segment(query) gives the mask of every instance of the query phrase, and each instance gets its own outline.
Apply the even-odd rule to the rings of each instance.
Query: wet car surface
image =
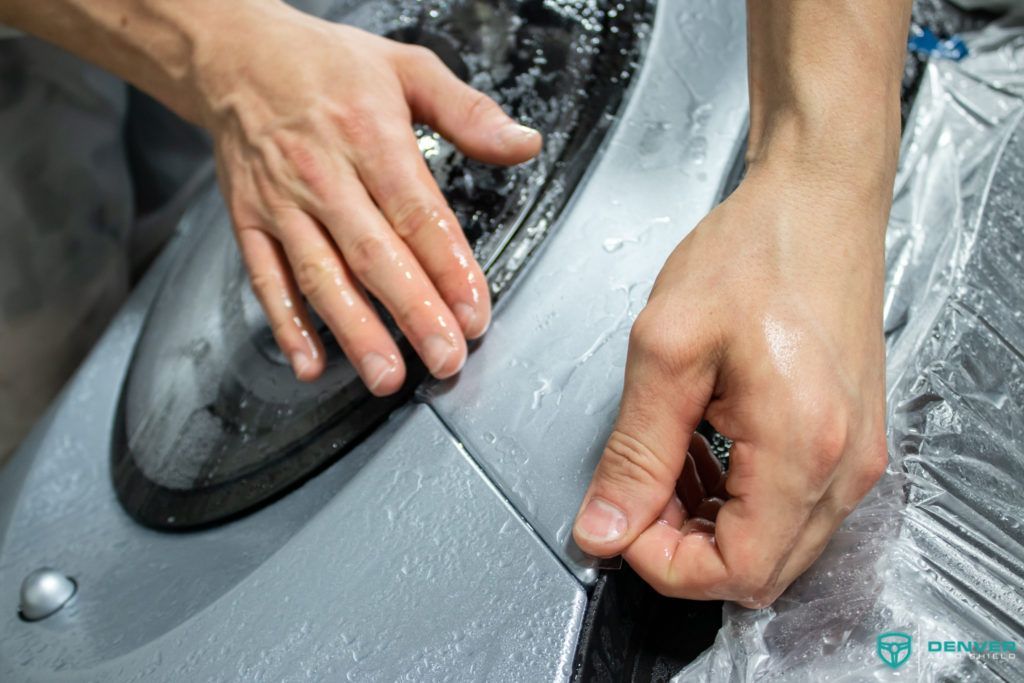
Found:
[[[282,457],[258,458],[259,428],[249,439],[223,424],[276,425],[279,436],[292,430],[286,416],[251,422],[237,390],[176,409],[195,395],[188,376],[211,379],[218,392],[231,376],[251,394],[271,398],[289,388],[253,385],[256,368],[274,365],[273,353],[248,318],[249,304],[223,306],[248,296],[237,271],[217,260],[233,256],[222,210],[213,192],[190,212],[180,237],[155,265],[44,424],[33,434],[2,477],[0,579],[11,586],[42,564],[72,575],[80,589],[63,611],[32,625],[17,618],[17,595],[0,596],[0,672],[3,678],[114,680],[262,677],[285,680],[307,677],[424,680],[459,675],[482,679],[549,680],[570,678],[587,601],[586,589],[536,531],[530,513],[479,467],[481,463],[445,425],[448,416],[419,399],[403,409],[391,404],[374,418],[375,429],[344,442],[325,439],[327,454],[280,490],[265,491],[224,516],[215,498],[176,511],[173,498],[146,511],[115,495],[120,462],[148,448],[159,456],[136,471],[178,493],[197,482],[221,485]],[[481,354],[503,336],[520,338],[529,332],[502,326],[501,300],[514,294],[563,233],[579,248],[598,247],[615,235],[579,237],[565,219],[617,144],[607,131],[659,131],[650,121],[622,124],[623,91],[647,41],[672,40],[620,7],[590,3],[507,3],[526,15],[511,47],[480,46],[480,53],[530,57],[516,68],[534,78],[486,81],[495,65],[464,58],[451,66],[549,136],[544,157],[511,172],[480,168],[459,158],[429,131],[420,130],[421,146],[484,262],[498,298],[497,325],[473,355]],[[326,12],[335,19],[352,7],[354,21],[395,37],[425,41],[451,62],[437,36],[478,36],[472,29],[444,26],[445,6],[418,6],[415,17],[354,2]],[[566,74],[578,79],[598,53],[594,36],[637,20],[625,46],[616,44],[615,73],[598,72],[621,83],[576,81],[575,91],[562,87]],[[745,117],[741,106],[729,120],[728,149],[713,158],[729,167]],[[205,442],[187,426],[199,408],[220,423]],[[223,330],[243,329],[249,357],[222,343]],[[212,272],[190,301],[163,283],[179,281],[182,288]],[[647,88],[677,94],[672,74],[657,76]],[[157,366],[174,371],[175,391],[163,394]],[[628,137],[610,157],[644,155]],[[704,179],[710,203],[719,183],[713,166]],[[188,332],[219,322],[203,345]],[[184,420],[165,430],[153,424],[176,414]],[[738,15],[734,6],[721,31],[734,30]],[[310,398],[315,411],[336,395]],[[561,57],[542,45],[544,37],[563,50]],[[666,115],[679,104],[671,99],[658,105]],[[219,358],[222,365],[205,366],[196,359]],[[471,15],[470,27],[494,20]],[[663,26],[674,33],[682,25],[675,20]],[[525,98],[532,84],[543,97]],[[340,359],[334,378],[346,377]],[[175,533],[146,526],[179,527]]]
[[[323,325],[319,326],[329,352],[326,374],[314,383],[295,383],[289,364],[279,352],[257,302],[229,230],[227,213],[216,189],[212,187],[185,218],[191,236],[151,307],[125,384],[114,452],[113,481],[125,508],[143,524],[177,530],[219,522],[266,502],[348,451],[400,405],[426,373],[403,344],[412,377],[400,395],[379,400],[371,397]],[[624,6],[605,3],[527,1],[492,3],[351,2],[334,5],[328,16],[359,23],[370,30],[434,49],[462,78],[492,97],[518,119],[543,131],[546,141],[539,157],[511,169],[469,161],[431,130],[418,127],[419,145],[466,233],[497,301],[544,241],[608,131],[645,46],[651,13],[643,1]]]
[[[497,302],[492,328],[454,380],[418,384],[394,401],[370,402],[338,354],[326,381],[302,396],[263,331],[238,265],[231,244],[222,207],[213,189],[193,210],[182,233],[153,268],[61,398],[0,478],[0,585],[13,587],[42,565],[74,576],[80,590],[64,610],[32,625],[18,619],[16,590],[0,592],[0,680],[192,680],[196,679],[525,680],[609,679],[628,669],[640,680],[667,677],[706,646],[718,625],[719,605],[658,600],[627,571],[603,573],[571,543],[570,525],[616,412],[629,329],[669,251],[737,182],[747,121],[743,3],[739,0],[686,0],[649,8],[609,2],[406,3],[312,2],[311,11],[433,48],[455,71],[548,135],[543,157],[518,169],[498,170],[464,160],[428,129],[419,129],[420,145],[487,270]],[[205,296],[186,287],[218,266],[222,277]],[[652,624],[676,624],[670,638],[653,644]],[[190,332],[212,322],[210,346],[204,348]],[[191,299],[216,305],[182,314]],[[170,322],[152,322],[160,308],[169,310]],[[191,252],[212,259],[189,266]],[[246,350],[223,345],[237,336]]]

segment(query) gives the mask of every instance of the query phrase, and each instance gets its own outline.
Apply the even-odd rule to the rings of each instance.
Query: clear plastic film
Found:
[[[965,37],[971,54],[961,62],[937,60],[930,63],[906,128],[887,242],[886,319],[890,471],[841,527],[820,559],[770,608],[756,611],[726,604],[723,625],[713,646],[677,676],[678,681],[969,680],[1024,680],[1024,136],[1024,19],[1007,19]],[[911,655],[896,668],[885,663],[876,651],[878,635],[889,632],[905,633],[912,639]]]

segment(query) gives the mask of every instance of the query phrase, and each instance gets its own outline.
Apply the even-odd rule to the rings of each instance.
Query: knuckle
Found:
[[[311,193],[315,198],[321,201],[327,199],[330,193],[331,184],[328,179],[329,173],[315,152],[304,144],[288,142],[279,144],[282,154],[289,165],[293,174]]]
[[[826,459],[837,463],[847,448],[848,434],[844,413],[834,411],[825,417],[819,424],[816,434],[816,447]]]
[[[404,240],[411,240],[421,233],[432,223],[436,224],[440,219],[440,213],[439,208],[431,203],[423,201],[418,198],[412,198],[401,203],[395,212],[393,227],[397,234]]]
[[[368,231],[360,234],[352,240],[350,249],[346,253],[346,260],[349,266],[360,280],[364,280],[375,270],[379,268],[380,264],[390,258],[391,250],[385,238],[373,232]]]
[[[777,590],[773,578],[773,572],[768,566],[753,564],[733,573],[730,580],[736,599],[747,603],[765,606],[773,601]]]
[[[335,261],[327,256],[319,255],[315,256],[305,257],[299,261],[295,269],[296,282],[301,290],[311,299],[320,299],[339,270]]]
[[[363,147],[374,144],[379,137],[379,123],[378,118],[374,111],[375,107],[370,103],[355,101],[347,106],[343,112],[336,116],[336,124],[344,140],[355,147]]]
[[[759,594],[751,596],[750,598],[739,601],[741,605],[749,609],[762,609],[771,606],[782,593],[776,589],[771,590],[766,590]]]
[[[425,66],[434,67],[443,65],[443,62],[433,50],[421,45],[408,45],[405,50],[406,57],[414,64],[421,66]]]
[[[871,482],[871,487],[884,475],[888,467],[889,463],[888,451],[884,437],[878,440],[880,442],[869,451],[869,460],[867,470],[867,475]]]
[[[644,357],[659,358],[666,352],[664,337],[659,326],[645,309],[636,318],[630,330],[629,339],[629,349],[631,353],[638,354]]]
[[[808,471],[812,481],[820,484],[829,480],[842,460],[847,449],[849,436],[846,415],[843,411],[826,408],[813,408],[803,422],[809,434],[808,443],[812,465]]]
[[[667,465],[649,448],[639,440],[617,429],[612,432],[608,439],[600,465],[603,471],[604,479],[612,485],[640,486],[646,487],[670,478]]]
[[[482,122],[498,115],[504,116],[504,113],[494,100],[482,92],[469,88],[466,95],[465,106],[466,114],[470,121]]]
[[[831,469],[838,465],[845,451],[846,445],[846,431],[834,421],[819,427],[813,443],[815,450],[824,466]]]
[[[272,232],[273,222],[267,220],[264,212],[258,209],[254,203],[251,195],[233,191],[230,196],[226,198],[226,202],[233,227],[239,240],[247,232]]]
[[[229,207],[231,219],[237,235],[241,235],[247,231],[260,232],[264,231],[263,226],[264,222],[258,212],[249,209],[247,204],[233,200]]]
[[[855,487],[855,493],[858,499],[867,494],[883,476],[888,466],[888,454],[883,437],[869,449],[864,462],[860,470]]]
[[[250,275],[250,286],[257,299],[266,306],[266,302],[270,301],[275,297],[280,295],[282,288],[279,279],[266,272],[252,272]]]
[[[274,338],[280,342],[287,340],[297,331],[298,327],[294,321],[284,317],[277,317],[269,320],[270,329]]]
[[[650,309],[646,309],[638,315],[631,328],[629,336],[629,353],[641,360],[662,366],[667,371],[680,366],[688,350],[695,346],[688,343],[677,335],[671,333],[666,325]]]
[[[415,327],[419,317],[424,315],[423,311],[417,306],[415,302],[404,297],[394,302],[389,302],[388,308],[400,328],[411,329]]]
[[[414,337],[426,336],[430,330],[444,332],[443,328],[439,330],[435,315],[427,308],[422,305],[423,298],[416,295],[410,291],[384,303],[400,328],[410,330]]]
[[[468,301],[474,298],[474,289],[479,300],[476,306],[477,316],[474,320],[473,326],[478,326],[482,322],[480,314],[489,315],[491,303],[486,276],[470,252],[463,253],[454,249],[450,249],[451,260],[439,267],[444,269],[435,273],[431,273],[430,277],[438,293],[446,300],[450,299],[454,301],[455,297],[464,298]],[[467,271],[473,274],[467,278]],[[477,282],[481,286],[476,289]]]

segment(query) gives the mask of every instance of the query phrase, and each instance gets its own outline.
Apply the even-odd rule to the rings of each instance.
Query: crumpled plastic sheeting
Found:
[[[1024,680],[1024,249],[1024,21],[1018,17],[965,36],[972,55],[960,63],[938,61],[930,64],[906,129],[887,244],[886,324],[888,355],[889,472],[841,528],[817,563],[770,608],[754,611],[726,604],[723,626],[714,645],[677,676],[680,681],[851,680]],[[964,653],[928,652],[928,641],[1017,641],[1015,659],[975,659]],[[896,630],[913,636],[913,651],[907,662],[894,672],[875,653],[877,635]]]

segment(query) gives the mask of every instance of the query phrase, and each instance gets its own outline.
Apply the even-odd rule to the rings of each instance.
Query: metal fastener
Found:
[[[58,611],[70,600],[77,590],[77,586],[73,580],[62,573],[51,568],[40,568],[29,574],[23,582],[21,587],[19,611],[23,619],[30,621],[36,621],[47,617]]]

